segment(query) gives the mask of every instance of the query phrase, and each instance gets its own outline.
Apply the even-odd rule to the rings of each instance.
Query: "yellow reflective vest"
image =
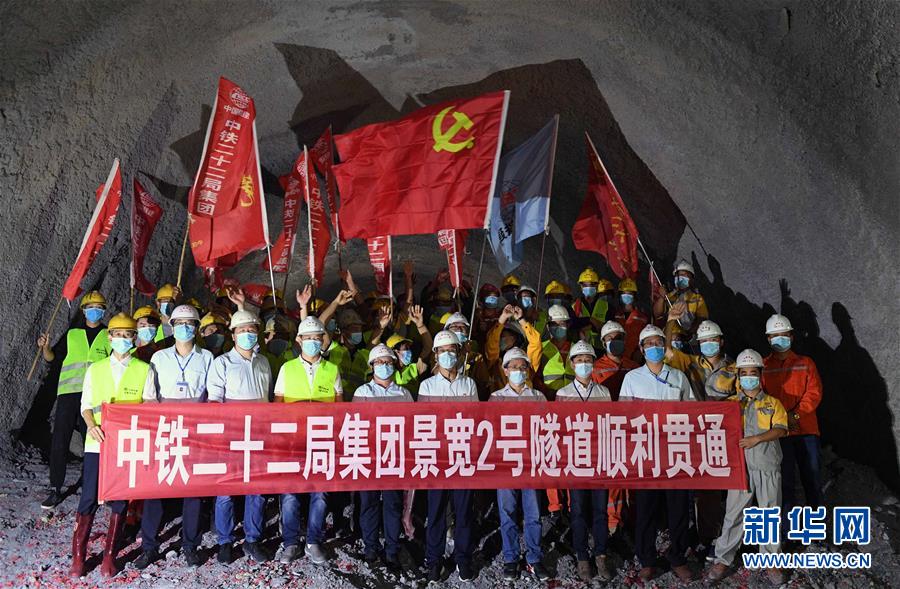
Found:
[[[82,392],[83,388],[84,377],[90,365],[109,356],[111,352],[107,329],[100,330],[89,347],[86,330],[81,328],[76,328],[68,330],[67,337],[67,354],[63,361],[60,372],[57,389],[58,395]]]
[[[96,425],[101,425],[101,409],[103,403],[120,404],[130,404],[141,403],[144,389],[150,365],[134,357],[131,358],[117,386],[115,385],[109,357],[91,364],[89,369],[91,378],[91,396],[90,405]],[[99,452],[99,444],[88,433],[85,443],[85,452]]]
[[[338,375],[338,366],[334,363],[323,358],[319,362],[311,388],[309,382],[302,358],[297,358],[284,363],[281,369],[284,373],[284,401],[288,403],[305,401],[326,402],[335,402],[335,386]]]

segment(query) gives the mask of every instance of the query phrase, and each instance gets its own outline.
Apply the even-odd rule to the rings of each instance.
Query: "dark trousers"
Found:
[[[385,556],[389,559],[396,559],[399,551],[399,538],[401,527],[403,500],[402,491],[387,490],[383,491],[360,491],[360,526],[366,554],[371,555],[380,553],[379,531],[383,523]]]
[[[84,456],[82,472],[82,486],[77,513],[85,515],[94,515],[98,508],[98,501],[99,453],[93,452],[86,452]],[[125,512],[128,504],[128,500],[120,500],[118,501],[109,501],[105,504],[110,508],[113,513],[121,514]]]
[[[637,490],[633,491],[635,510],[635,550],[642,567],[653,567],[657,558],[656,550],[657,520],[664,506],[667,513],[670,538],[670,545],[665,557],[672,566],[679,566],[686,563],[685,555],[688,545],[689,509],[689,492],[685,490]]]
[[[438,565],[443,557],[446,547],[447,521],[446,517],[448,504],[452,501],[455,520],[454,525],[454,562],[461,564],[470,563],[472,556],[472,511],[473,491],[465,489],[457,490],[428,490],[427,495],[427,509],[425,565],[430,568]]]
[[[710,546],[713,541],[718,538],[722,530],[722,525],[725,513],[724,492],[720,490],[698,490],[693,492],[696,508],[696,524],[698,540],[706,546]]]
[[[573,547],[579,561],[589,561],[588,530],[591,526],[594,542],[593,556],[606,555],[606,546],[608,538],[608,513],[607,509],[608,497],[608,490],[604,489],[586,490],[569,490]]]
[[[144,501],[141,525],[142,551],[158,550],[160,545],[158,534],[164,511],[164,505],[181,501],[182,523],[182,541],[183,549],[196,549],[200,544],[200,518],[202,503],[202,498],[193,497],[181,499],[149,499]]]
[[[801,482],[806,499],[806,505],[816,508],[823,504],[820,448],[819,437],[815,435],[792,435],[780,438],[780,442],[783,455],[782,462],[782,492],[783,502],[782,513],[786,522],[787,515],[794,506],[798,505],[795,492],[796,479],[795,466],[799,470]]]
[[[86,431],[86,426],[80,414],[81,393],[67,393],[69,394],[58,395],[56,401],[56,408],[52,432],[49,458],[50,484],[53,489],[62,489],[65,483],[66,466],[71,438],[76,427],[84,438]]]

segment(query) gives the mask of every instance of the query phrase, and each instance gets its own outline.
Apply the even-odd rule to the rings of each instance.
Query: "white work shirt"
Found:
[[[577,379],[565,386],[556,393],[556,401],[611,401],[611,396],[609,390],[605,386],[589,381],[588,385],[583,385]]]
[[[210,402],[237,401],[268,401],[268,395],[272,384],[271,371],[268,361],[263,355],[253,352],[251,358],[247,359],[240,355],[235,347],[228,352],[216,358],[213,362],[207,380],[207,397]]]
[[[528,402],[546,402],[547,400],[545,396],[542,392],[538,391],[527,385],[524,388],[521,393],[517,392],[507,383],[504,388],[493,392],[487,401],[500,401],[513,402],[517,401]]]
[[[155,352],[151,358],[150,362],[154,369],[156,376],[156,384],[157,394],[150,398],[145,397],[144,401],[152,401],[203,402],[206,398],[207,378],[214,359],[213,353],[200,347],[195,344],[191,352],[185,357],[179,355],[175,345]]]
[[[311,391],[318,368],[322,361],[322,356],[318,357],[315,362],[310,363],[301,356],[298,358],[304,367],[310,389]],[[274,388],[274,395],[284,397],[284,388],[285,372],[282,368],[278,374]],[[335,380],[334,388],[336,396],[341,397],[343,394],[341,377],[339,371]]]
[[[413,402],[412,394],[405,388],[391,381],[387,388],[376,383],[374,379],[356,388],[353,398],[353,402]]]
[[[419,402],[470,401],[478,401],[478,393],[475,381],[471,377],[465,376],[458,372],[456,378],[451,380],[439,373],[423,381],[419,387],[418,398]]]
[[[646,364],[626,373],[621,387],[619,401],[679,401],[694,400],[687,378],[683,372],[677,369],[664,365],[659,375],[655,375]]]

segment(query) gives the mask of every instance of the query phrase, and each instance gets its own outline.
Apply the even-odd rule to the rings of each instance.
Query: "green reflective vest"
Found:
[[[564,360],[559,350],[550,340],[543,343],[542,358],[542,378],[546,386],[555,391],[559,390],[574,380],[574,371],[568,362]]]
[[[89,369],[91,374],[91,397],[90,404],[94,420],[97,425],[101,424],[101,409],[103,403],[124,404],[130,404],[141,403],[144,389],[150,365],[132,356],[117,386],[115,385],[110,364],[108,357],[91,365]],[[99,444],[88,433],[85,444],[85,452],[99,452]]]
[[[67,337],[67,353],[61,367],[57,389],[57,395],[76,393],[82,392],[85,373],[90,365],[109,356],[111,352],[107,329],[102,329],[98,333],[89,347],[85,329],[77,328],[68,330]]]
[[[419,373],[416,359],[414,361],[396,371],[394,376],[394,380],[396,384],[405,388],[413,395],[417,395],[419,387]]]
[[[329,360],[320,359],[312,384],[312,390],[310,390],[309,382],[302,358],[297,358],[284,363],[281,369],[284,373],[284,401],[289,403],[302,401],[335,402],[335,387],[338,375],[338,366]]]
[[[357,388],[367,381],[367,376],[370,370],[368,363],[369,349],[358,348],[352,358],[347,347],[338,343],[333,343],[329,351],[329,360],[338,366],[341,376],[345,399],[349,400]]]

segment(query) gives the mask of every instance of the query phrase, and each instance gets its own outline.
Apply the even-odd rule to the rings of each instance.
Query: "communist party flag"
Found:
[[[145,276],[143,270],[143,264],[150,240],[156,225],[163,213],[162,209],[142,186],[136,177],[133,182],[134,187],[131,226],[132,253],[131,270],[131,287],[146,295],[152,295],[156,292],[156,288]]]
[[[285,194],[283,208],[283,230],[273,247],[272,264],[272,272],[283,273],[288,272],[290,261],[293,256],[300,199],[305,198],[305,192],[304,179],[301,175],[301,170],[305,169],[306,165],[305,155],[301,153],[295,163],[290,174],[279,178],[285,189]],[[269,270],[269,259],[263,259],[262,266],[264,270]]]
[[[590,166],[589,171],[588,191],[577,219],[572,229],[572,239],[577,250],[594,251],[605,257],[612,271],[619,277],[633,277],[638,270],[637,249],[638,232],[616,188],[608,174],[591,140],[586,134]]]
[[[438,241],[440,249],[445,251],[447,256],[451,284],[455,289],[460,287],[462,272],[462,261],[459,253],[465,242],[467,232],[463,230],[442,230],[438,232]]]
[[[106,181],[97,191],[95,209],[87,228],[75,263],[63,287],[62,296],[71,303],[81,292],[80,283],[90,268],[93,261],[105,243],[112,230],[121,200],[122,183],[119,160],[115,159]]]
[[[489,204],[493,195],[509,97],[507,90],[472,98],[451,101],[420,109],[398,120],[366,126],[334,137],[341,163],[333,167],[341,197],[340,232],[342,239],[365,238],[387,235],[432,234],[444,229],[488,228]]]
[[[337,189],[333,168],[334,157],[332,131],[330,125],[323,133],[310,150],[311,156],[316,169],[325,178],[326,186],[325,194],[331,216],[336,238],[340,239],[338,212],[336,205]]]
[[[205,141],[200,166],[189,194],[190,241],[196,264],[204,268],[233,265],[250,251],[265,248],[268,242],[268,228],[257,145],[254,101],[238,85],[221,77]]]
[[[391,259],[392,261],[391,244],[391,236],[379,236],[367,239],[367,243],[370,260],[372,265],[376,283],[376,289],[381,293],[393,298]]]

